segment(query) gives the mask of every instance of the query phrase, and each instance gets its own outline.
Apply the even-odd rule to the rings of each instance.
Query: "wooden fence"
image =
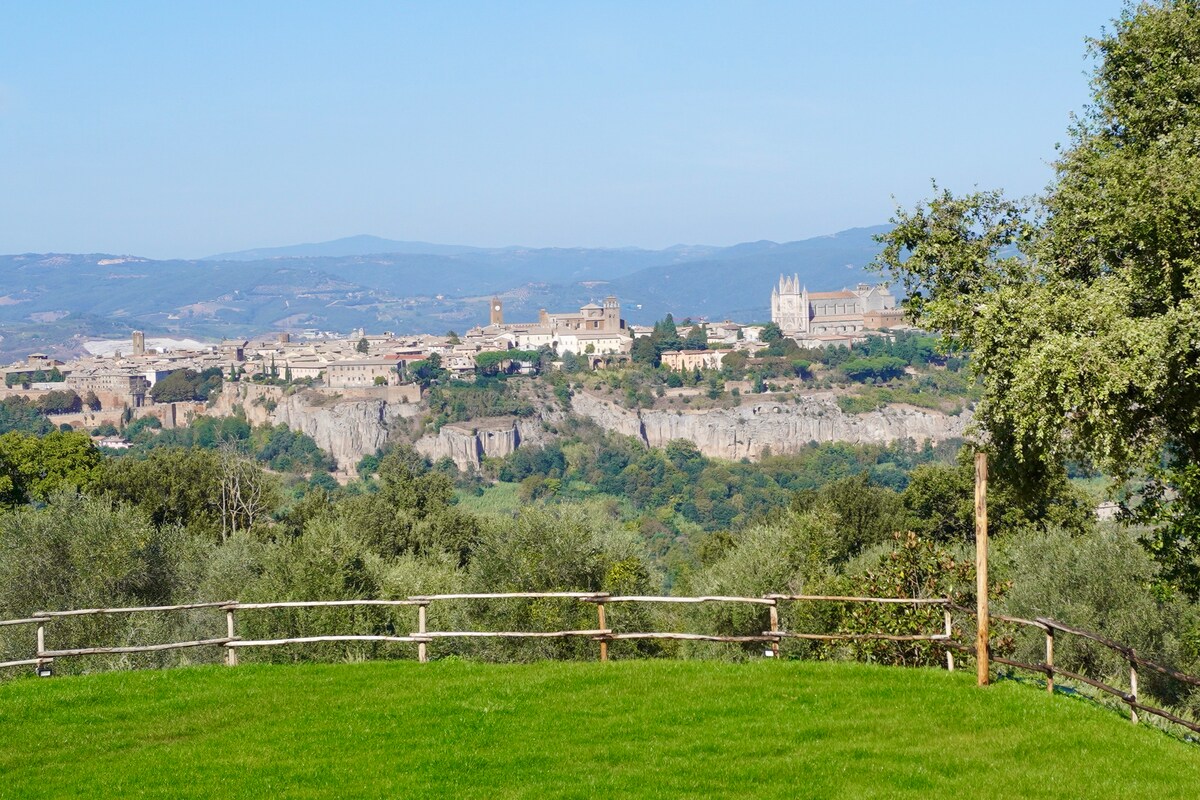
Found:
[[[953,612],[975,617],[976,610],[954,605],[948,598],[886,598],[843,596],[768,594],[760,597],[714,596],[655,596],[613,595],[601,592],[522,592],[518,593],[468,593],[413,596],[394,600],[291,601],[256,603],[229,601],[175,605],[38,612],[27,618],[0,621],[0,627],[25,626],[36,628],[29,657],[0,663],[0,667],[33,666],[43,671],[57,659],[96,655],[129,654],[203,647],[221,647],[228,665],[237,666],[239,649],[330,642],[381,642],[416,645],[418,661],[427,662],[430,646],[441,640],[491,638],[515,639],[584,638],[597,642],[599,660],[608,661],[608,643],[625,640],[670,640],[765,644],[776,657],[783,640],[849,641],[878,640],[901,642],[924,641],[940,643],[946,650],[946,668],[955,669],[954,651],[976,656],[977,646],[953,640]],[[1026,619],[991,613],[990,619],[1040,629],[1045,634],[1045,662],[1031,664],[991,654],[990,661],[1045,675],[1047,691],[1054,693],[1056,675],[1082,683],[1123,700],[1129,707],[1132,722],[1137,723],[1139,710],[1200,733],[1200,724],[1142,702],[1138,694],[1138,668],[1150,670],[1198,688],[1200,680],[1145,658],[1130,648],[1100,635],[1047,618]],[[45,632],[58,618],[186,611],[208,608],[225,612],[224,635],[172,643],[47,649]],[[447,601],[534,600],[555,598],[589,604],[595,608],[596,624],[594,628],[547,631],[454,631],[429,629],[429,608]],[[408,635],[344,634],[247,639],[237,636],[237,615],[272,609],[301,609],[373,607],[414,607],[413,629]],[[780,627],[780,604],[821,602],[923,606],[941,608],[944,622],[941,631],[910,634],[791,631]],[[608,626],[607,609],[615,604],[748,604],[767,608],[770,628],[757,634],[741,635],[664,631],[619,631]],[[1097,679],[1054,665],[1054,646],[1058,633],[1083,637],[1121,654],[1129,662],[1129,690],[1119,689]]]
[[[38,612],[28,618],[0,621],[0,626],[36,626],[36,647],[29,658],[0,663],[0,667],[36,666],[40,669],[61,658],[97,655],[141,653],[199,647],[223,647],[227,665],[236,666],[240,648],[306,644],[320,642],[386,642],[416,645],[418,661],[427,662],[429,645],[439,640],[459,638],[586,638],[597,642],[599,660],[608,661],[608,643],[623,640],[679,640],[736,643],[762,643],[770,646],[772,655],[778,655],[782,639],[827,640],[871,640],[948,642],[952,635],[949,599],[941,598],[883,598],[771,594],[760,597],[708,596],[622,596],[599,592],[524,592],[516,593],[472,593],[425,595],[393,600],[294,601],[255,603],[232,601],[177,605]],[[85,616],[187,611],[196,609],[217,609],[225,612],[225,629],[222,636],[179,642],[157,644],[46,649],[46,629],[55,619]],[[549,599],[554,597],[594,605],[597,622],[595,628],[551,631],[449,631],[428,629],[428,610],[431,605],[448,601],[474,600]],[[245,639],[237,636],[237,615],[267,609],[300,608],[363,607],[368,606],[415,607],[414,630],[407,635],[347,634],[312,636],[296,636],[268,639]],[[945,625],[941,632],[904,635],[882,633],[827,633],[791,631],[780,628],[780,603],[825,602],[943,606]],[[606,606],[640,603],[691,604],[725,603],[758,605],[768,608],[770,629],[754,635],[734,635],[661,631],[617,631],[607,625]],[[953,669],[953,658],[948,656],[947,667]]]
[[[1045,661],[1038,663],[1028,663],[990,654],[990,661],[1045,675],[1047,692],[1053,694],[1055,690],[1055,677],[1060,676],[1085,684],[1120,699],[1129,706],[1131,722],[1137,725],[1139,711],[1157,716],[1196,732],[1200,732],[1200,722],[1184,719],[1163,709],[1148,705],[1140,701],[1138,691],[1138,668],[1142,667],[1189,685],[1200,687],[1200,678],[1188,675],[1140,656],[1132,648],[1095,633],[1044,617],[1029,619],[992,613],[991,619],[1039,629],[1045,634]],[[1129,664],[1129,691],[1109,685],[1098,679],[1065,669],[1054,664],[1055,636],[1060,633],[1083,637],[1122,655]],[[951,641],[946,644],[949,648],[975,655],[978,648]],[[950,609],[973,615],[973,610],[954,605]]]

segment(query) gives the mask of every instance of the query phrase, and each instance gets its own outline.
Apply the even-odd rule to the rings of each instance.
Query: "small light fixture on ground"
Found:
[[[36,673],[38,677],[47,678],[52,677],[53,673],[52,667],[48,664],[41,664],[36,667]]]

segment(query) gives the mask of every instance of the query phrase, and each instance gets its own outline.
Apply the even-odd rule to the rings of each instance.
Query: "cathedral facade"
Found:
[[[771,318],[788,337],[812,337],[854,334],[866,330],[899,327],[904,325],[903,312],[897,308],[896,300],[886,286],[859,284],[854,288],[831,292],[810,292],[801,284],[797,274],[790,277],[782,276],[771,297]]]

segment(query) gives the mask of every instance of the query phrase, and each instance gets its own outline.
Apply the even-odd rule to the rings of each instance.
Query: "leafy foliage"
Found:
[[[43,434],[50,431],[53,427],[37,407],[24,397],[7,397],[0,401],[0,434],[12,431],[35,434]]]
[[[513,416],[526,417],[532,416],[536,411],[533,403],[519,395],[511,383],[501,378],[468,384],[453,382],[431,388],[426,397],[430,411],[434,416],[434,428],[438,429],[446,423],[465,421],[479,417]]]
[[[90,490],[97,480],[104,457],[85,433],[71,433],[55,431],[39,436],[13,431],[0,436],[0,503],[9,506],[18,506],[33,502],[47,502],[53,494],[63,491],[75,492]]]
[[[875,564],[864,571],[845,580],[847,594],[870,597],[949,598],[956,605],[969,607],[975,603],[975,568],[970,560],[959,558],[942,546],[909,532],[895,534],[896,546],[880,556]],[[882,632],[898,636],[939,633],[944,629],[944,607],[912,604],[845,604],[841,608],[839,629],[849,633]],[[850,641],[850,649],[857,659],[894,665],[917,666],[936,666],[944,663],[946,648],[939,643],[922,640],[893,642],[863,639]],[[998,626],[993,632],[992,649],[997,654],[1011,653],[1012,641]],[[1008,587],[993,581],[989,587],[989,597],[998,601]],[[960,641],[969,638],[969,634],[960,629],[951,632]]]
[[[540,364],[541,354],[535,350],[509,350],[507,351],[487,351],[478,353],[474,356],[477,373],[484,375],[494,375],[499,373],[502,367],[507,366],[510,372],[520,363],[527,363],[536,366]]]
[[[221,368],[213,367],[200,372],[189,369],[175,370],[154,384],[149,391],[154,401],[160,403],[202,401],[206,401],[212,393],[219,392],[223,379]]]
[[[72,413],[82,410],[83,404],[81,398],[72,390],[52,390],[38,397],[35,402],[37,409],[44,414]]]
[[[1200,458],[1200,271],[1194,247],[1200,232],[1200,151],[1195,146],[1200,117],[1200,8],[1189,0],[1166,0],[1128,7],[1109,32],[1091,44],[1095,57],[1093,106],[1077,120],[1055,166],[1055,183],[1033,206],[1007,200],[997,192],[978,192],[959,197],[945,191],[912,212],[899,211],[878,262],[900,277],[909,296],[908,309],[920,325],[940,332],[949,352],[968,350],[983,393],[976,417],[989,434],[998,467],[1028,494],[1036,494],[1055,465],[1067,459],[1092,463],[1119,478],[1146,478],[1146,502],[1136,515],[1158,527],[1149,542],[1172,583],[1200,596],[1200,492],[1192,491],[1192,475]]]
[[[901,359],[888,356],[881,356],[877,357],[855,358],[841,364],[841,369],[852,381],[884,381],[892,379],[904,374],[905,362]]]
[[[427,359],[416,361],[407,366],[407,374],[409,378],[419,384],[423,389],[427,389],[434,384],[446,381],[449,376],[449,372],[441,366],[441,356],[433,352]]]

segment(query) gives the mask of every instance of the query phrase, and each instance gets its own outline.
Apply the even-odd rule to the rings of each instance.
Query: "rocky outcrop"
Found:
[[[284,387],[256,384],[249,382],[232,382],[226,381],[208,413],[214,416],[232,416],[240,409],[250,424],[254,425],[273,424],[272,410],[284,396]]]
[[[738,407],[692,411],[630,410],[586,392],[577,392],[572,399],[573,412],[592,420],[604,428],[635,437],[651,447],[663,447],[673,439],[689,439],[707,456],[733,460],[744,458],[757,459],[767,450],[775,454],[796,452],[811,442],[843,441],[859,444],[874,443],[883,444],[909,439],[919,442],[962,437],[970,420],[969,411],[956,416],[908,406],[892,406],[863,414],[849,415],[841,411],[832,392],[800,397],[798,403],[754,398]]]
[[[449,456],[461,470],[479,467],[483,458],[501,458],[515,451],[522,442],[522,438],[517,420],[510,418],[487,418],[464,423],[456,423],[443,426],[436,435],[426,435],[417,441],[415,447],[422,454],[435,461]]]
[[[744,399],[738,407],[697,410],[631,410],[586,391],[577,391],[572,398],[572,412],[616,433],[631,436],[652,447],[663,447],[673,439],[689,439],[707,456],[731,460],[760,458],[767,451],[778,454],[797,452],[811,442],[889,443],[906,439],[922,442],[962,437],[970,420],[969,411],[956,416],[908,406],[891,406],[865,414],[849,415],[841,411],[832,392],[817,393],[786,402],[761,395]],[[349,473],[363,456],[374,453],[412,418],[424,413],[421,404],[313,391],[288,394],[278,387],[228,384],[209,414],[232,414],[239,404],[252,424],[281,424],[307,434],[336,459],[341,470]],[[428,434],[415,441],[416,450],[435,461],[447,456],[461,469],[478,468],[484,458],[501,458],[523,446],[541,446],[554,437],[553,427],[565,416],[556,404],[540,403],[541,416],[524,418],[486,418],[444,425],[436,434]]]
[[[421,413],[421,406],[406,402],[398,402],[385,396],[365,397],[360,393],[350,397],[326,390],[313,390],[288,393],[283,387],[227,382],[209,413],[215,416],[233,415],[239,407],[251,424],[283,424],[293,430],[307,434],[324,450],[332,454],[342,472],[351,472],[361,457],[377,452],[388,441],[397,425]]]
[[[285,424],[292,430],[302,432],[313,438],[317,445],[331,454],[343,470],[351,470],[363,456],[377,452],[389,439],[391,430],[397,421],[419,414],[419,405],[389,403],[384,400],[354,400],[329,402],[328,398],[297,394],[286,397],[279,401],[273,415],[275,424]]]

